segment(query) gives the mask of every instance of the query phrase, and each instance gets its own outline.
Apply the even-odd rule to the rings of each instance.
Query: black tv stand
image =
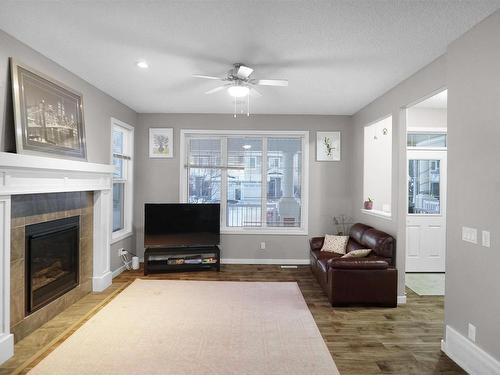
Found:
[[[198,247],[194,246],[192,247],[149,247],[145,249],[144,258],[144,276],[153,273],[210,270],[214,269],[220,272],[220,250],[218,246],[202,246]]]

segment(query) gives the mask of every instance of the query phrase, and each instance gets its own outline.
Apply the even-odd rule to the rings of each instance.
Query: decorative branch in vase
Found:
[[[337,235],[346,235],[349,233],[350,227],[353,223],[353,218],[343,214],[341,214],[341,215],[333,217],[333,221],[337,231]]]

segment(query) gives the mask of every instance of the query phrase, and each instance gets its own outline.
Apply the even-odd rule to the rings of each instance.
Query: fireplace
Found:
[[[74,216],[66,218],[44,222],[27,226],[25,230],[26,272],[26,315],[30,314],[51,302],[75,287],[79,284],[79,262],[80,216]]]

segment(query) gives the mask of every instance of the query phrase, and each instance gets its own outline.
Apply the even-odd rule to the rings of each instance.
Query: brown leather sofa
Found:
[[[353,250],[371,248],[372,252],[367,257],[359,258],[341,258],[342,255],[330,252],[320,251],[323,245],[324,237],[315,237],[310,239],[310,258],[312,271],[331,302],[332,306],[365,305],[393,307],[397,307],[397,271],[395,267],[395,239],[388,234],[363,224],[358,223],[352,226],[349,235],[346,251],[347,253]]]

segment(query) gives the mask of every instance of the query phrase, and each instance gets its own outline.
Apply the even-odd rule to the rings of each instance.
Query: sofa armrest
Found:
[[[310,245],[310,249],[313,251],[317,250],[321,250],[321,249],[323,246],[324,241],[324,237],[312,237],[309,241]]]
[[[356,260],[348,259],[350,260],[342,259],[332,259],[328,261],[328,263],[330,268],[335,269],[346,269],[369,270],[383,270],[388,268],[389,266],[386,261],[378,260],[374,261],[364,260]]]

